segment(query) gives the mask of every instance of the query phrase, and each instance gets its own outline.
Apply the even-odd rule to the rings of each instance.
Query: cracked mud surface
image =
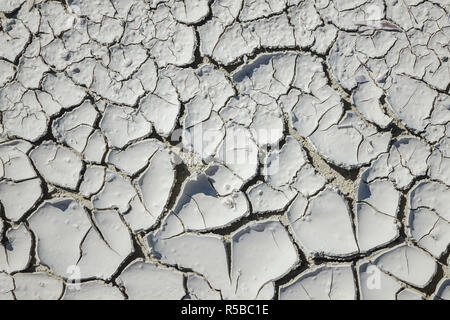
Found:
[[[0,13],[0,299],[450,299],[450,3],[446,0],[63,0],[1,0]]]

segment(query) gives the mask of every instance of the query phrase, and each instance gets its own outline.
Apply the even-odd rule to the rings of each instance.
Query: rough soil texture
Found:
[[[450,3],[446,0],[68,0],[0,0],[0,299],[450,299]]]

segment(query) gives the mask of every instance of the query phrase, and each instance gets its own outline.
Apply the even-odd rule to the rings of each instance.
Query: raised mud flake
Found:
[[[177,270],[161,267],[152,262],[143,261],[142,259],[138,259],[125,268],[116,281],[118,285],[123,286],[129,299],[162,300],[170,299],[171,300],[178,300],[185,296],[186,293],[183,284],[183,274]]]
[[[49,183],[65,188],[75,190],[78,184],[83,164],[80,158],[74,152],[67,148],[47,140],[31,151],[30,156],[31,159],[36,168],[45,180]]]
[[[280,299],[285,300],[356,300],[356,288],[351,265],[347,264],[342,264],[340,265],[327,265],[310,269],[280,288]]]
[[[205,173],[208,177],[208,179],[217,193],[217,194],[221,196],[225,196],[231,194],[232,192],[240,190],[244,182],[230,170],[226,167],[220,164],[212,163],[205,171]]]
[[[423,300],[425,299],[425,295],[419,291],[417,291],[413,289],[406,288],[397,293],[397,300]]]
[[[371,81],[360,82],[356,88],[352,95],[352,101],[357,109],[370,121],[374,123],[382,128],[385,128],[391,123],[392,119],[384,113],[381,105],[380,100],[383,94],[383,90],[377,86]]]
[[[287,212],[287,217],[294,232],[294,236],[296,240],[305,251],[311,256],[338,257],[350,256],[359,252],[355,237],[353,230],[351,216],[347,205],[344,198],[335,190],[327,188],[301,206],[297,201],[301,201],[302,197],[298,198]]]
[[[21,59],[19,63],[17,74],[17,80],[25,87],[31,89],[35,89],[39,88],[40,82],[44,74],[49,71],[49,67],[45,63],[41,57],[37,57],[27,58],[26,57]]]

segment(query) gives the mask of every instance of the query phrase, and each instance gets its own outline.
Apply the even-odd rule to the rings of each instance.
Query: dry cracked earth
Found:
[[[450,1],[444,0],[199,0],[0,0],[0,299],[450,299]]]

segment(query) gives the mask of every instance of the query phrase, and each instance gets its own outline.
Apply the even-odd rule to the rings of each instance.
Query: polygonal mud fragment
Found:
[[[80,246],[80,257],[77,263],[83,277],[88,278],[93,277],[103,279],[108,279],[114,274],[125,259],[134,251],[131,237],[128,229],[117,212],[112,211],[94,211],[92,214],[92,227],[87,233]],[[98,265],[98,259],[102,259],[105,264]]]
[[[36,238],[36,254],[41,263],[45,264],[56,274],[64,277],[69,275],[67,268],[72,265],[76,265],[80,255],[80,245],[86,234],[91,228],[91,224],[87,214],[83,207],[75,201],[71,199],[61,199],[44,202],[28,219],[29,225]],[[57,240],[58,246],[53,245]]]
[[[170,154],[167,150],[161,148],[149,157],[149,164],[145,170],[137,179],[137,185],[142,195],[143,203],[146,209],[155,217],[159,217],[163,212],[171,193],[175,180],[175,173],[173,160]]]
[[[288,136],[285,143],[281,149],[270,152],[265,160],[265,169],[266,181],[275,188],[285,186],[290,184],[300,169],[307,161],[306,155],[298,141],[291,136]]]
[[[249,214],[249,206],[245,196],[241,191],[236,191],[224,196],[219,195],[210,183],[205,174],[199,174],[190,178],[184,185],[180,196],[172,212],[182,224],[185,231],[192,230],[209,230],[224,227],[241,218]]]
[[[0,73],[1,71],[0,80],[0,87],[2,87],[7,83],[13,79],[16,71],[15,72],[15,68],[13,64],[6,61],[0,60]]]
[[[328,180],[325,178],[316,171],[315,171],[314,167],[309,164],[306,164],[298,171],[293,183],[292,186],[294,188],[299,192],[306,197],[312,196],[324,187]]]
[[[31,151],[30,156],[31,159],[36,168],[45,180],[49,183],[62,187],[70,189],[76,189],[80,176],[81,171],[84,165],[76,153],[67,148],[50,141],[45,141],[36,148]]]
[[[416,241],[418,245],[426,250],[438,259],[447,251],[450,240],[450,222],[449,207],[447,201],[450,195],[450,191],[448,187],[437,182],[426,181],[420,183],[410,191],[409,198],[409,204],[410,210],[408,216],[408,232],[412,238]]]
[[[17,300],[59,300],[63,292],[63,282],[56,278],[52,277],[45,273],[37,272],[35,273],[18,273],[13,276],[15,288],[14,289],[14,295]]]
[[[286,207],[296,195],[296,192],[289,188],[275,189],[266,183],[261,182],[249,188],[247,192],[250,201],[252,205],[252,212],[257,213],[276,212],[284,210]]]
[[[347,264],[343,264],[341,265],[328,265],[310,269],[289,283],[280,287],[279,295],[281,300],[356,300],[356,289],[351,265]]]
[[[375,265],[381,270],[403,281],[416,287],[423,288],[429,284],[437,271],[437,265],[434,259],[420,249],[407,245],[401,245],[381,253],[372,260]]]
[[[396,300],[398,292],[402,289],[403,285],[398,281],[383,271],[375,265],[367,261],[361,261],[356,265],[361,298],[363,300]]]
[[[430,149],[428,145],[417,138],[409,137],[404,137],[394,142],[389,153],[389,168],[391,171],[389,174],[389,178],[394,181],[397,187],[402,189],[405,188],[411,184],[415,177],[424,175],[427,171],[427,160],[430,154]]]
[[[59,73],[55,74],[49,74],[45,77],[42,85],[44,90],[50,94],[54,100],[60,104],[62,108],[69,108],[76,105],[80,104],[85,96],[85,91],[81,88],[77,86],[68,78],[64,74]]]
[[[132,108],[109,105],[106,110],[100,123],[100,127],[108,140],[108,144],[112,147],[122,148],[130,142],[139,138],[149,135],[152,131],[152,126],[141,113]]]
[[[139,109],[145,119],[152,122],[155,128],[156,132],[162,136],[167,137],[173,130],[175,126],[180,107],[180,102],[179,102],[176,90],[169,79],[165,77],[160,77],[158,81],[155,91],[142,98],[139,104]]]
[[[177,21],[188,24],[192,24],[200,22],[204,18],[208,15],[209,9],[208,0],[186,0],[184,1],[176,0],[172,6],[171,11]]]
[[[105,168],[100,166],[87,166],[79,189],[80,194],[87,198],[90,198],[92,194],[98,193],[104,184],[105,174]]]
[[[79,272],[79,280],[94,277],[104,279],[108,279],[115,273],[117,269],[133,250],[132,242],[127,228],[123,223],[118,213],[111,211],[94,212],[91,217],[81,205],[72,199],[67,198],[58,200],[46,201],[38,209],[28,220],[31,228],[36,237],[37,245],[37,257],[41,263],[47,266],[56,274],[67,279],[75,267]],[[53,244],[55,240],[59,242],[56,250]],[[106,262],[98,265],[98,259]],[[49,229],[48,221],[53,223]]]
[[[162,147],[158,141],[153,139],[145,140],[130,145],[123,150],[117,149],[113,149],[107,154],[106,161],[127,174],[127,175],[132,176],[145,167],[151,160],[159,148]]]
[[[24,87],[32,89],[37,89],[39,86],[44,73],[46,73],[49,69],[49,68],[42,59],[41,57],[34,57],[32,58],[25,58],[20,61],[18,68],[17,79]]]
[[[104,178],[104,182],[101,189],[92,199],[92,203],[94,208],[102,210],[103,209],[116,209],[120,212],[123,213],[128,211],[130,206],[130,202],[133,197],[136,193],[136,190],[128,179],[108,169],[107,170]]]
[[[87,140],[92,133],[94,124],[98,114],[91,102],[85,101],[82,105],[54,120],[52,127],[53,136],[61,143],[65,144],[77,151],[81,153],[86,148]]]
[[[183,274],[180,272],[173,269],[163,268],[151,262],[144,261],[141,259],[137,259],[124,269],[124,270],[117,279],[117,283],[124,288],[128,298],[133,300],[137,299],[142,300],[178,300],[185,296],[186,293],[183,284]]]
[[[48,118],[47,111],[40,102],[36,93],[32,91],[28,91],[16,82],[8,83],[4,88],[0,88],[0,110],[2,113],[2,126],[4,130],[5,137],[9,137],[10,139],[21,138],[31,141],[35,141],[42,137],[47,132]]]
[[[205,173],[208,177],[208,179],[214,188],[217,193],[221,196],[225,196],[230,194],[235,191],[237,191],[242,187],[243,183],[242,179],[236,176],[231,170],[226,167],[222,165],[213,163],[205,171]]]
[[[232,285],[235,289],[234,293],[232,297],[236,299],[270,299],[274,294],[274,290],[273,281],[287,273],[292,268],[298,264],[299,260],[296,250],[288,234],[280,222],[275,220],[270,220],[251,224],[243,228],[232,234],[231,247],[232,254],[231,259],[232,263],[231,276]]]
[[[450,137],[445,137],[440,143],[436,145],[427,161],[429,168],[429,174],[431,178],[441,181],[447,185],[450,185]]]
[[[287,213],[287,217],[294,232],[294,236],[296,240],[307,253],[312,256],[341,257],[350,256],[357,253],[359,250],[355,239],[350,212],[345,200],[339,193],[332,189],[328,188],[308,201],[302,200],[304,198],[299,195],[290,208]]]
[[[29,35],[29,32],[25,25],[20,20],[14,19],[2,19],[1,22],[0,43],[0,58],[6,59],[7,61],[14,62],[17,57],[22,51],[25,47],[27,43]]]
[[[349,168],[355,167],[369,162],[375,158],[381,153],[387,151],[388,145],[391,137],[391,133],[378,133],[374,128],[369,126],[355,114],[348,111],[339,123],[334,124],[322,131],[316,131],[309,138],[316,148],[318,152],[335,164],[342,167]]]
[[[83,156],[85,161],[91,162],[99,164],[102,162],[107,149],[107,143],[105,137],[100,130],[96,129],[89,137],[86,145],[83,151]]]
[[[370,81],[359,83],[355,90],[352,96],[352,100],[358,110],[370,121],[376,124],[382,128],[386,127],[390,124],[392,120],[384,112],[381,106],[380,99],[383,94],[383,90],[375,85]]]
[[[36,177],[36,173],[34,170],[30,160],[27,155],[28,151],[32,148],[32,145],[28,142],[21,140],[14,140],[0,144],[1,176],[2,178],[18,182]]]
[[[5,181],[0,182],[0,203],[3,208],[5,217],[12,221],[19,221],[27,211],[29,211],[42,197],[41,179],[33,179],[15,183],[4,180]]]
[[[393,84],[388,91],[387,100],[392,109],[396,114],[405,124],[407,126],[413,130],[419,132],[425,128],[429,114],[433,107],[437,92],[429,88],[425,83],[403,76],[397,76]]]
[[[217,160],[222,163],[230,169],[240,178],[245,181],[250,180],[256,173],[258,165],[258,149],[256,144],[251,137],[251,134],[248,129],[238,125],[231,124],[226,127],[226,137],[219,146],[217,154]],[[235,138],[239,136],[239,140]]]
[[[368,178],[372,172],[373,166],[362,174],[356,190],[357,194],[357,202],[354,208],[356,215],[356,226],[358,243],[359,247],[362,252],[368,251],[387,244],[395,240],[399,235],[397,216],[400,203],[400,194],[389,180],[374,180],[367,182]],[[376,229],[373,228],[374,224],[378,226]]]
[[[17,227],[13,227],[7,230],[0,246],[0,272],[15,273],[13,272],[21,271],[26,269],[31,259],[32,238],[30,233],[26,226],[22,223]]]

